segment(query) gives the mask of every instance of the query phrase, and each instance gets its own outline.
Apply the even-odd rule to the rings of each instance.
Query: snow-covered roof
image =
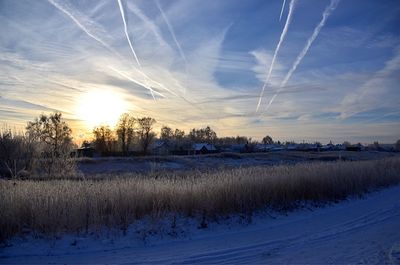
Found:
[[[256,144],[255,148],[258,149],[273,149],[281,146],[278,145],[272,144]]]
[[[215,146],[211,144],[205,143],[196,143],[192,145],[192,149],[196,151],[200,151],[204,147],[209,151],[215,151],[217,150]]]
[[[168,147],[169,146],[168,142],[162,140],[158,140],[154,142],[152,146],[153,149],[157,149],[162,147],[164,146]]]

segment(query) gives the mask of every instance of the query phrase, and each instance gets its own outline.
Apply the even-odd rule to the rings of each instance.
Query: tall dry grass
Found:
[[[205,173],[189,172],[185,175],[169,173],[163,176],[151,175],[146,176],[128,175],[122,177],[97,180],[93,179],[81,180],[0,180],[0,238],[4,240],[25,231],[43,233],[76,232],[100,229],[107,227],[121,227],[125,229],[134,221],[144,216],[161,217],[167,213],[175,213],[189,216],[200,215],[209,217],[234,213],[250,213],[255,210],[267,207],[277,210],[285,210],[290,209],[305,201],[326,202],[344,199],[348,196],[360,194],[377,188],[400,183],[400,158],[390,158],[381,160],[350,162],[310,163],[291,166],[257,167]]]

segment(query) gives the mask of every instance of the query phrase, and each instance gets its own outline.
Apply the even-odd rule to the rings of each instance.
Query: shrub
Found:
[[[37,152],[36,148],[33,142],[25,135],[21,133],[16,132],[9,129],[3,128],[0,132],[0,176],[12,178],[20,177],[29,175],[35,166],[35,159]]]

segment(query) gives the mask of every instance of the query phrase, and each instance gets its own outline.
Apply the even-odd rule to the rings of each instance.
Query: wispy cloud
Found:
[[[397,46],[394,50],[394,56],[387,61],[384,67],[372,75],[373,76],[356,90],[349,92],[343,99],[337,110],[341,113],[340,118],[345,119],[349,118],[357,114],[379,108],[384,108],[391,109],[391,113],[400,103],[400,95],[398,94],[397,85],[399,80],[398,77],[400,70],[400,46]]]
[[[159,44],[160,45],[164,47],[169,47],[168,43],[165,41],[159,28],[138,6],[131,1],[127,1],[127,7],[129,11],[133,12],[144,24],[144,26],[148,28],[153,34],[155,38]]]
[[[80,20],[79,17],[82,18],[83,16],[79,14],[80,13],[70,8],[69,6],[62,2],[58,0],[48,0],[49,2],[66,15],[71,19],[72,19],[74,23],[90,37],[99,43],[112,52],[115,52],[112,48],[93,32],[94,31],[98,32],[102,30],[97,27],[94,27],[94,24],[89,21],[86,22],[86,23]],[[91,26],[90,27],[89,29],[86,25],[83,24],[87,24]]]
[[[113,71],[117,73],[121,76],[130,81],[150,91],[153,95],[156,94],[159,96],[164,97],[165,97],[162,93],[155,91],[152,89],[147,85],[129,76],[125,73],[121,71],[120,71],[115,68],[111,66],[109,68]]]
[[[270,65],[273,59],[273,55],[272,52],[267,51],[263,49],[259,49],[250,52],[250,55],[252,55],[256,61],[256,64],[252,66],[252,70],[255,74],[258,80],[263,83],[267,80],[268,74],[265,70],[265,65]],[[278,59],[274,63],[274,70],[271,74],[269,78],[269,88],[272,89],[276,87],[280,84],[282,75],[284,74],[285,67],[283,65]]]
[[[174,29],[169,21],[169,20],[165,14],[158,0],[155,0],[157,7],[159,10],[163,18],[164,22],[165,22],[172,37],[176,45],[181,56],[185,63],[186,65],[187,63],[186,57],[176,36],[175,33]]]
[[[128,41],[118,1],[89,1],[53,0],[28,2],[23,1],[3,0],[0,9],[0,77],[0,96],[8,101],[0,101],[0,120],[21,126],[41,113],[56,110],[64,112],[77,137],[90,137],[90,133],[76,111],[77,101],[90,91],[113,91],[129,104],[127,110],[138,116],[153,116],[157,121],[157,126],[166,125],[186,130],[211,124],[220,136],[242,134],[257,140],[268,134],[279,140],[343,140],[358,141],[367,140],[392,141],[398,137],[400,96],[398,92],[399,60],[395,46],[399,44],[397,36],[398,12],[392,2],[383,5],[367,0],[365,5],[355,6],[344,0],[339,4],[343,12],[328,19],[333,22],[325,25],[309,49],[302,57],[310,56],[306,62],[298,56],[320,20],[324,8],[318,0],[298,1],[287,32],[283,35],[291,1],[272,2],[266,1],[256,5],[241,1],[214,1],[204,5],[202,0],[183,0],[159,1],[169,26],[154,1],[132,1],[120,0],[129,38],[141,65],[137,64]],[[265,116],[260,112],[279,88],[285,77],[289,77]],[[258,115],[254,111],[262,86],[268,78]],[[271,11],[276,10],[276,16],[266,16]],[[285,35],[278,48],[278,37]],[[277,22],[281,12],[282,24]],[[362,18],[353,14],[363,14]]]

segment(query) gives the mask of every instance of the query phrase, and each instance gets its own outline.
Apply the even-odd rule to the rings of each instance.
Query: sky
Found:
[[[267,134],[280,141],[362,142],[366,143],[376,141],[393,144],[400,136],[400,2],[396,0],[246,0],[101,0],[97,1],[49,0],[0,0],[0,122],[3,126],[22,128],[40,114],[60,111],[73,129],[74,139],[79,141],[90,136],[91,128],[100,123],[114,125],[117,116],[123,112],[128,112],[137,117],[150,116],[157,120],[156,130],[163,125],[188,130],[209,125],[221,136],[245,135],[259,140]]]

